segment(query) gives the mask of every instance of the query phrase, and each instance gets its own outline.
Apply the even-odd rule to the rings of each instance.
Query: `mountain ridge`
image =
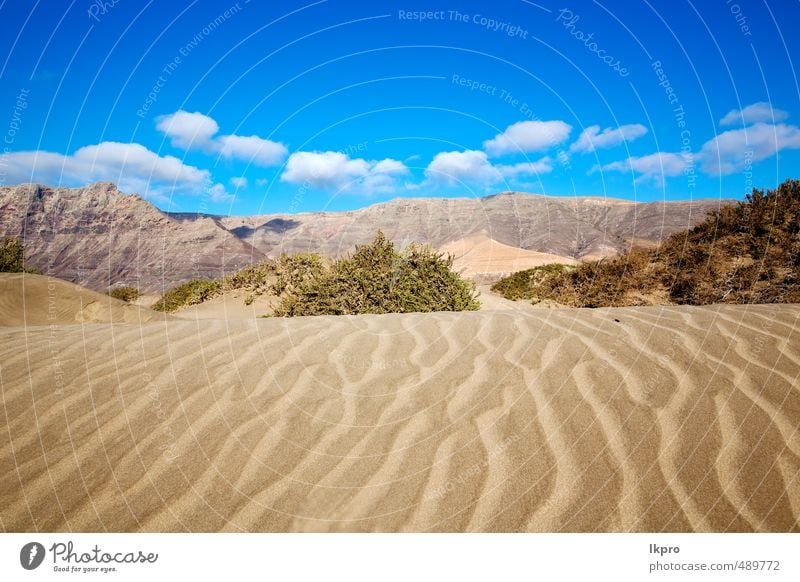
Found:
[[[616,254],[632,246],[652,246],[673,232],[693,226],[709,212],[733,201],[718,199],[666,202],[640,202],[598,197],[559,197],[508,191],[477,198],[397,198],[355,210],[335,212],[279,213],[239,216],[162,211],[137,194],[124,194],[111,182],[100,182],[79,188],[56,188],[37,183],[0,187],[0,235],[24,237],[29,264],[46,273],[101,291],[115,285],[136,285],[146,291],[159,291],[192,278],[218,278],[249,263],[276,257],[283,253],[314,252],[333,257],[349,253],[355,245],[370,241],[379,229],[401,247],[412,242],[425,243],[441,250],[452,242],[489,239],[499,244],[485,247],[505,249],[494,270],[491,257],[481,256],[482,273],[476,273],[473,265],[462,265],[478,279],[491,280],[506,274],[498,264],[517,264],[506,250],[517,247],[521,262],[540,253],[577,261]]]
[[[253,218],[283,216],[336,215],[355,213],[371,208],[409,201],[431,202],[444,201],[485,201],[496,198],[516,196],[523,197],[532,197],[549,201],[573,201],[607,203],[611,205],[622,205],[704,203],[713,204],[734,202],[734,199],[708,197],[677,200],[638,201],[612,197],[571,195],[549,195],[532,192],[516,191],[503,191],[478,197],[437,197],[433,196],[417,197],[398,197],[383,201],[373,203],[363,207],[355,209],[336,211],[325,210],[317,211],[289,212],[271,212],[239,215],[223,214],[189,211],[167,211],[156,208],[166,216],[184,218],[197,217],[216,218],[220,219],[229,218]],[[123,194],[133,196],[140,196],[137,194]]]

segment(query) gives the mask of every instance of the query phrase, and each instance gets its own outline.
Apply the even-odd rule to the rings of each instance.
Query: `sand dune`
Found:
[[[495,281],[514,272],[552,263],[559,263],[572,265],[578,263],[574,258],[518,248],[501,243],[482,233],[443,245],[440,250],[454,255],[454,268],[465,277],[481,281]]]
[[[48,325],[78,323],[135,323],[162,320],[165,316],[145,308],[127,303],[56,278],[38,275],[15,273],[0,273],[0,326]]]
[[[3,438],[0,443],[0,526],[13,531],[800,531],[800,306],[780,306],[509,311],[255,320],[160,321],[138,325],[71,325],[0,329],[0,384],[3,396]]]

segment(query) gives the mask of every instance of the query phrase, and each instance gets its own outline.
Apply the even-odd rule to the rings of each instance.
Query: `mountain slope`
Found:
[[[52,188],[40,185],[24,185],[0,188],[0,235],[23,236],[29,264],[41,271],[101,291],[115,284],[137,285],[144,291],[158,291],[192,278],[220,277],[247,264],[287,252],[315,252],[334,257],[351,252],[355,245],[370,242],[379,228],[400,247],[412,242],[427,243],[441,250],[458,242],[489,239],[503,246],[552,255],[562,262],[613,255],[635,246],[653,246],[676,231],[692,226],[726,201],[700,200],[690,202],[644,203],[589,197],[554,197],[508,192],[481,198],[431,198],[397,199],[353,211],[228,217],[190,213],[164,213],[137,195],[121,194],[113,184],[100,182],[83,188]],[[491,254],[476,252],[481,264],[470,264],[468,249],[462,249],[464,272],[480,273],[485,279],[508,273],[507,265],[492,264]]]
[[[34,184],[0,188],[0,235],[23,237],[28,264],[46,273],[101,291],[115,284],[137,285],[144,290],[159,290],[194,277],[216,277],[254,261],[264,259],[264,255],[208,218],[187,222],[176,221],[137,195],[124,195],[113,184],[101,182],[82,188],[53,188]]]
[[[481,234],[505,245],[577,259],[615,254],[634,244],[650,245],[658,242],[673,232],[690,227],[704,218],[706,213],[727,201],[699,200],[688,202],[637,203],[615,199],[554,197],[509,192],[477,199],[461,198],[436,198],[398,199],[349,212],[260,215],[245,217],[220,217],[219,223],[268,254],[314,250],[331,256],[349,252],[353,245],[368,242],[379,227],[394,243],[425,242],[439,248],[448,243]]]

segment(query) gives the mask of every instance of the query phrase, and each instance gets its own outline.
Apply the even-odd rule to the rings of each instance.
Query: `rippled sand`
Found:
[[[5,531],[428,531],[800,531],[800,306],[781,306],[510,311],[254,320],[155,321],[138,324],[68,324],[0,328],[0,381],[3,409],[0,443],[0,524]]]

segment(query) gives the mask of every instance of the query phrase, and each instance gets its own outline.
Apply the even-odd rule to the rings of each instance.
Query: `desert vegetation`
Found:
[[[130,286],[121,286],[109,290],[107,294],[113,298],[121,300],[130,303],[138,299],[141,295],[138,288]]]
[[[275,312],[275,316],[365,314],[477,310],[480,306],[474,286],[452,270],[452,257],[441,254],[424,245],[412,245],[400,251],[379,231],[373,242],[365,245],[357,245],[354,253],[335,261],[327,268],[321,268],[312,275],[301,278],[293,288],[282,295],[282,300]]]
[[[183,307],[198,304],[208,300],[222,292],[222,285],[220,281],[204,279],[193,279],[175,287],[167,291],[152,307],[153,310],[167,312],[171,312]]]
[[[577,307],[623,306],[657,304],[678,304],[701,305],[716,303],[800,303],[800,180],[787,180],[774,190],[754,190],[743,201],[709,213],[705,220],[691,229],[673,234],[653,250],[632,250],[615,257],[584,263],[573,269],[554,268],[546,273],[519,272],[498,282],[493,289],[510,299],[528,299],[535,303],[546,301]]]
[[[461,278],[452,268],[452,257],[443,255],[424,245],[412,245],[400,251],[379,231],[372,244],[358,245],[351,255],[329,262],[316,253],[285,254],[274,261],[253,264],[220,280],[191,280],[167,291],[152,308],[162,311],[174,311],[182,307],[202,303],[226,291],[245,290],[247,294],[244,300],[249,306],[257,295],[268,294],[279,297],[280,301],[273,315],[280,316],[363,314],[476,310],[480,305],[474,284]]]
[[[511,300],[533,300],[537,299],[536,290],[546,279],[556,275],[561,275],[575,268],[568,265],[557,263],[552,263],[513,273],[497,282],[491,287],[492,291],[498,293]]]
[[[15,273],[19,273],[23,272],[40,274],[38,270],[26,267],[24,253],[24,245],[20,239],[13,237],[2,237],[0,240],[0,272]]]

